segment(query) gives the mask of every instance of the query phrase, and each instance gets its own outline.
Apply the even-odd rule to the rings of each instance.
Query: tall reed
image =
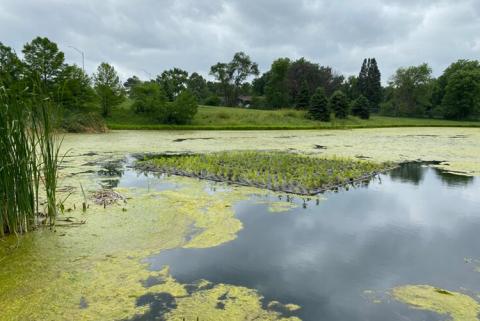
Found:
[[[12,93],[0,86],[0,235],[24,233],[33,229],[37,223],[37,218],[40,210],[40,200],[46,198],[47,209],[45,213],[48,224],[54,224],[56,213],[56,195],[60,144],[54,130],[52,103],[48,100],[32,96],[27,97],[26,93]]]

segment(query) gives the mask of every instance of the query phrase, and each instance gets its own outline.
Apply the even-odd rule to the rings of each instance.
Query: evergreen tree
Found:
[[[360,73],[358,79],[358,86],[360,94],[366,97],[370,103],[370,109],[375,112],[378,111],[382,96],[381,75],[375,58],[367,58],[369,59],[364,59]]]
[[[348,110],[349,104],[347,96],[341,91],[337,90],[332,96],[330,99],[330,108],[334,113],[336,118],[340,119],[344,119],[347,118],[348,114]]]
[[[360,94],[365,96],[368,91],[368,60],[364,58],[361,69],[360,73],[359,73],[357,85],[358,85],[358,90]]]
[[[378,112],[380,103],[382,98],[381,74],[379,69],[375,58],[372,58],[370,63],[369,74],[369,93],[370,97],[369,100],[371,104],[371,108],[373,112]]]
[[[309,113],[310,117],[316,120],[324,121],[326,122],[330,121],[330,111],[328,101],[323,88],[319,87],[311,98],[309,108]]]
[[[352,104],[352,114],[359,117],[363,119],[369,119],[370,115],[369,105],[370,105],[368,100],[362,95],[360,95]]]
[[[306,81],[303,81],[302,85],[301,90],[297,98],[297,100],[296,107],[299,109],[307,109],[309,106],[310,101],[310,97],[308,85]]]

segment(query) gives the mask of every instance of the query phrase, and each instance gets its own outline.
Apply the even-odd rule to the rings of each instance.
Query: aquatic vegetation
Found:
[[[305,195],[313,195],[323,191],[352,183],[356,181],[368,179],[377,173],[392,166],[388,164],[380,164],[364,161],[356,161],[344,158],[317,158],[282,152],[236,151],[238,152],[226,152],[189,155],[159,155],[139,162],[139,168],[158,172],[183,176],[190,176],[217,181],[223,181],[231,183]]]
[[[451,320],[456,321],[479,321],[478,316],[480,312],[480,303],[469,296],[458,292],[453,292],[437,288],[427,285],[408,285],[399,287],[392,289],[392,296],[397,300],[410,305],[415,308],[435,312],[439,314],[450,316]]]
[[[233,187],[219,188],[213,194],[209,188],[209,183],[189,178],[173,177],[164,180],[177,186],[175,190],[154,191],[142,188],[117,188],[113,190],[128,200],[128,204],[118,203],[104,208],[102,204],[90,202],[88,211],[84,212],[81,205],[85,200],[84,194],[89,196],[98,189],[94,174],[87,172],[73,176],[69,174],[79,170],[79,165],[85,163],[85,158],[77,157],[68,160],[62,172],[62,185],[67,186],[82,186],[77,189],[63,189],[59,196],[72,193],[64,205],[71,220],[86,220],[85,224],[72,227],[57,226],[56,231],[42,230],[22,236],[18,242],[15,237],[4,238],[0,244],[0,263],[8,259],[9,265],[0,265],[0,320],[56,320],[60,319],[89,320],[125,320],[154,312],[155,307],[145,302],[152,293],[171,298],[180,311],[171,310],[167,320],[175,320],[189,307],[202,311],[202,306],[210,317],[228,316],[232,320],[242,320],[234,317],[251,313],[267,320],[284,320],[279,312],[265,309],[261,295],[255,290],[224,284],[213,284],[191,290],[192,286],[178,282],[169,275],[168,268],[161,271],[150,271],[144,259],[150,255],[173,248],[203,248],[216,246],[235,239],[243,224],[235,217],[233,206],[237,201],[247,199],[252,194],[264,195],[266,191],[245,187]],[[221,299],[226,309],[206,309],[206,302],[214,303],[213,299],[219,291],[228,291],[237,295]],[[91,165],[85,165],[85,169],[96,169]],[[147,285],[149,279],[160,280]],[[239,302],[243,302],[241,307],[237,306]]]
[[[432,166],[450,171],[464,173],[468,175],[480,175],[480,129],[470,128],[427,128],[418,128],[355,129],[341,131],[333,130],[311,130],[286,132],[270,131],[112,131],[106,134],[67,134],[64,141],[65,150],[72,149],[76,154],[104,151],[115,152],[122,156],[128,153],[165,153],[169,151],[197,153],[202,153],[235,150],[247,150],[292,151],[313,156],[326,157],[332,156],[358,158],[379,162],[430,161],[442,162]],[[204,140],[192,139],[193,138],[213,137],[216,139]],[[178,142],[174,140],[188,138],[189,140]],[[316,145],[324,146],[324,149],[317,149]]]
[[[58,168],[60,160],[60,144],[54,131],[52,105],[47,101],[32,97],[28,100],[22,99],[0,88],[0,187],[0,236],[12,233],[22,233],[34,229],[40,216],[40,197],[45,197],[46,209],[44,216],[50,225],[54,224],[57,211],[57,202],[56,195]]]

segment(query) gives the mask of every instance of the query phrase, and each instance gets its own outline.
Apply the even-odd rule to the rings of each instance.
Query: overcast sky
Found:
[[[272,61],[279,57],[299,58],[303,56],[322,65],[329,65],[345,75],[358,74],[363,57],[376,57],[384,80],[388,79],[397,67],[429,62],[437,76],[452,62],[460,58],[480,59],[480,0],[245,0],[27,0],[0,0],[0,41],[12,47],[19,53],[24,44],[38,35],[47,37],[56,42],[65,53],[68,62],[81,64],[81,56],[68,46],[75,46],[85,52],[87,72],[92,72],[102,60],[113,64],[124,79],[133,74],[148,79],[148,73],[155,75],[174,66],[208,75],[209,67],[219,61],[229,61],[235,52],[244,51],[259,63],[262,72],[268,70]]]

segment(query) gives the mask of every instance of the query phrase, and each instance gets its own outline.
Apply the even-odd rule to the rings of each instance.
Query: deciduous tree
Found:
[[[103,62],[98,66],[97,71],[94,75],[94,87],[97,95],[100,101],[102,113],[103,116],[106,117],[110,115],[113,108],[120,104],[124,98],[124,90],[122,86],[118,75],[113,66],[112,66],[107,63]]]

